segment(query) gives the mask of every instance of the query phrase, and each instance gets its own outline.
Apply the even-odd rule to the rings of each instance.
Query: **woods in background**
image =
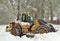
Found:
[[[60,20],[59,16],[60,18],[60,13],[59,15],[60,11],[59,12],[60,8],[60,3],[59,2],[60,0],[0,0],[0,24],[5,24],[9,23],[9,22],[14,20],[16,17],[16,16],[18,13],[18,11],[20,15],[21,14],[24,12],[27,12],[27,15],[29,13],[30,15],[31,13],[35,20],[36,19],[42,19],[48,22],[53,22],[53,21],[55,17],[59,20]],[[18,9],[19,7],[19,11]],[[19,6],[18,7],[18,5],[19,5]]]

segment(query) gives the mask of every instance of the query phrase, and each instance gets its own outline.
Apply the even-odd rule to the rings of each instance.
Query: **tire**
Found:
[[[53,26],[50,24],[49,26],[51,27],[50,32],[56,32]]]
[[[37,27],[36,31],[37,35],[38,33],[42,34],[50,32],[48,30],[50,29],[45,25],[39,25],[41,26]]]
[[[20,36],[21,37],[22,32],[22,28],[20,26],[16,26],[11,29],[11,34],[15,36]]]

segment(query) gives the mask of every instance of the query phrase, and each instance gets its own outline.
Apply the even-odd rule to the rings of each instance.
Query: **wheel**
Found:
[[[11,29],[11,34],[16,36],[20,36],[21,37],[22,32],[22,28],[18,26],[16,26]]]
[[[53,26],[50,24],[49,26],[51,27],[50,32],[56,32]]]
[[[43,34],[47,32],[44,28],[40,28],[39,31],[40,34]]]
[[[43,33],[48,33],[48,27],[47,27],[44,25],[40,25],[38,28],[37,26],[36,33],[45,34]]]

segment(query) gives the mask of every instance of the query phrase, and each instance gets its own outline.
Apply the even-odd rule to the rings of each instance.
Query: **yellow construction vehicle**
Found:
[[[49,24],[43,20],[39,19],[34,21],[35,20],[31,20],[30,16],[29,18],[28,15],[24,14],[22,14],[22,22],[11,22],[6,28],[6,32],[9,32],[10,31],[12,35],[18,36],[22,37],[20,36],[26,35],[28,37],[34,37],[35,34],[42,34],[50,32],[55,32],[55,31],[54,27],[50,24]],[[19,20],[20,19],[16,20],[19,21]]]

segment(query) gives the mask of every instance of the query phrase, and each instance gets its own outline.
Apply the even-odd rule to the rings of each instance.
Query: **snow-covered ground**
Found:
[[[43,34],[36,34],[34,38],[28,38],[25,36],[21,37],[21,38],[18,36],[14,36],[9,33],[11,32],[5,32],[5,29],[6,25],[0,25],[0,41],[60,41],[60,28],[57,32],[53,33],[55,32],[49,33],[45,34],[47,33]],[[59,25],[52,25],[55,27],[60,27]]]

